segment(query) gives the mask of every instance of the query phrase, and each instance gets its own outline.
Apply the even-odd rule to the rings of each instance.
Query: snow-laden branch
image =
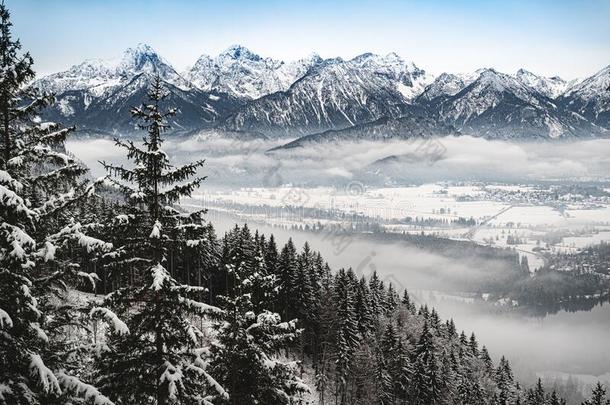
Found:
[[[0,308],[0,329],[3,329],[12,328],[13,324],[12,320],[7,312]]]
[[[183,297],[180,297],[179,299],[181,303],[187,306],[188,308],[201,315],[217,315],[219,316],[225,313],[223,310],[217,307],[197,301]]]
[[[48,237],[48,240],[56,243],[68,240],[76,241],[78,245],[86,249],[88,253],[95,251],[108,252],[112,250],[113,246],[112,244],[87,235],[82,232],[83,226],[79,223],[73,223],[66,226],[61,230],[59,232]]]
[[[85,400],[94,405],[114,405],[114,403],[108,398],[102,394],[92,385],[82,382],[78,378],[66,374],[62,371],[57,373],[57,379],[60,385],[67,391],[75,392],[78,395],[82,396]]]
[[[97,282],[101,280],[100,279],[99,276],[95,273],[91,272],[91,273],[84,272],[82,271],[78,271],[77,275],[87,281],[91,286],[94,290],[95,290]]]
[[[162,226],[160,222],[158,220],[153,224],[153,228],[149,236],[152,239],[159,239],[161,236],[161,230]]]
[[[178,391],[185,389],[182,380],[183,375],[181,366],[175,366],[170,363],[167,360],[164,365],[165,369],[161,375],[158,382],[162,385],[167,383],[167,389],[168,399],[173,402],[178,400]]]
[[[122,335],[129,334],[129,329],[125,323],[121,320],[119,318],[114,312],[107,308],[101,307],[94,307],[90,312],[90,317],[95,319],[98,318],[102,318],[112,329],[116,334]]]
[[[36,377],[39,381],[45,393],[54,393],[61,394],[61,389],[57,378],[53,372],[45,365],[40,355],[34,353],[30,353],[30,363],[29,368],[32,375]]]
[[[7,171],[1,170],[0,171],[0,183],[7,185],[17,192],[21,192],[23,188],[23,184],[20,182],[14,179]]]
[[[170,275],[167,271],[161,264],[158,263],[150,269],[152,276],[153,281],[151,285],[151,288],[156,291],[161,290],[166,283],[171,283],[172,279]]]

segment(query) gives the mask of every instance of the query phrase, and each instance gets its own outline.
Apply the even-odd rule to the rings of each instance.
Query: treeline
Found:
[[[526,256],[521,257],[517,251],[511,248],[501,248],[485,246],[468,241],[460,241],[437,237],[432,235],[383,232],[367,234],[360,234],[355,230],[337,225],[331,225],[312,231],[319,233],[337,235],[350,240],[361,238],[384,242],[403,243],[405,247],[415,247],[480,267],[485,263],[494,263],[485,272],[460,273],[458,278],[448,274],[443,277],[446,286],[460,292],[469,292],[479,294],[488,293],[494,299],[508,298],[518,301],[520,306],[542,313],[552,313],[562,308],[588,308],[601,300],[605,302],[610,292],[610,283],[605,275],[610,259],[608,244],[604,243],[586,249],[576,254],[545,255],[547,263],[541,268],[532,273]]]
[[[590,246],[577,253],[559,253],[551,256],[547,267],[550,269],[577,274],[588,274],[593,273],[606,275],[610,275],[610,243],[602,241],[599,245]]]

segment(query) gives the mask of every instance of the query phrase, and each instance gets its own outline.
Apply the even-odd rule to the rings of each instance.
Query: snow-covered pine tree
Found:
[[[383,282],[379,278],[376,271],[374,271],[369,280],[369,288],[371,299],[371,308],[373,313],[376,318],[382,313],[383,309],[385,295],[383,289]]]
[[[207,243],[209,232],[203,220],[204,210],[185,214],[174,207],[180,198],[191,194],[204,179],[195,175],[204,162],[199,161],[179,167],[173,166],[162,149],[162,134],[168,127],[167,118],[176,112],[172,109],[163,111],[160,104],[167,95],[158,76],[150,86],[146,103],[132,110],[132,116],[140,121],[140,128],[147,131],[142,147],[131,141],[116,140],[116,145],[127,150],[127,158],[135,164],[130,168],[103,163],[109,173],[108,181],[124,193],[126,204],[125,211],[115,217],[115,222],[107,225],[107,234],[117,237],[116,249],[106,263],[110,271],[121,274],[129,272],[121,287],[107,296],[103,306],[94,308],[90,315],[102,318],[110,324],[107,348],[97,360],[98,383],[103,392],[121,404],[157,404],[205,402],[206,392],[213,396],[226,397],[226,393],[206,370],[207,360],[206,350],[201,348],[203,334],[195,321],[208,316],[222,316],[222,310],[201,302],[206,289],[183,284],[170,274],[168,267],[168,252]],[[183,269],[174,268],[173,274],[184,274]]]
[[[301,253],[297,255],[296,264],[296,270],[294,274],[293,287],[294,287],[293,296],[294,301],[293,309],[295,313],[294,316],[299,319],[300,324],[304,326],[311,326],[313,323],[313,317],[314,295],[312,278],[314,261],[313,253],[307,241],[303,247]]]
[[[546,393],[541,379],[539,378],[535,386],[529,389],[526,396],[526,403],[529,405],[546,405]]]
[[[479,356],[478,342],[477,341],[474,332],[472,332],[468,344],[468,346],[470,350],[472,356],[477,357]]]
[[[340,269],[335,278],[334,293],[334,299],[336,307],[336,322],[334,332],[335,336],[334,340],[335,352],[335,389],[337,402],[341,404],[348,404],[348,391],[350,375],[354,352],[358,346],[359,342],[358,327],[357,319],[354,308],[354,290],[356,285],[350,283],[350,278],[348,274],[344,269]]]
[[[482,346],[479,357],[482,361],[484,365],[484,371],[488,376],[492,376],[493,370],[494,372],[493,366],[493,362],[486,347],[487,346]]]
[[[424,321],[423,329],[415,350],[413,359],[414,367],[413,390],[415,404],[428,405],[437,404],[441,396],[441,384],[436,355],[436,350],[433,336],[427,321]]]
[[[559,396],[555,390],[554,389],[548,399],[548,404],[551,405],[566,405],[566,403],[565,399],[559,397]],[[607,404],[603,404],[603,402],[602,402],[598,405],[610,405],[610,400]],[[586,403],[585,403],[585,405],[591,405]]]
[[[281,322],[280,315],[266,310],[256,314],[252,298],[254,289],[265,294],[260,288],[265,285],[257,283],[259,274],[240,260],[236,263],[226,262],[227,285],[226,295],[215,297],[223,310],[223,314],[215,325],[218,340],[211,348],[210,372],[228,392],[228,396],[217,396],[211,399],[214,404],[289,404],[296,403],[302,393],[308,389],[298,376],[299,364],[293,361],[282,361],[279,357],[280,351],[296,341],[300,333],[296,326],[296,321]],[[270,292],[274,289],[274,285],[266,285]]]
[[[399,301],[399,297],[395,291],[392,283],[389,283],[388,288],[385,299],[385,311],[388,315],[389,314],[393,313],[397,306]]]
[[[396,354],[392,363],[392,367],[394,378],[394,390],[398,403],[407,403],[408,398],[411,388],[411,383],[413,376],[413,368],[407,348],[403,340],[400,336],[396,342],[395,351]]]
[[[404,305],[407,310],[414,314],[416,311],[415,305],[414,304],[410,298],[410,297],[408,292],[406,288],[403,293],[403,295],[401,299],[401,303]]]
[[[583,405],[610,405],[610,399],[606,399],[606,390],[604,386],[598,381],[592,390],[591,397],[584,402],[583,401]]]
[[[278,259],[277,267],[278,287],[276,310],[281,314],[283,319],[291,319],[295,317],[297,312],[297,308],[299,304],[295,299],[294,294],[296,290],[295,281],[296,283],[297,261],[297,253],[292,239],[289,239],[282,249]]]
[[[269,273],[274,274],[276,273],[276,268],[279,254],[277,248],[273,234],[270,235],[265,247],[264,251],[265,255],[264,259],[269,272]]]
[[[220,267],[214,276],[214,290],[216,296],[232,296],[235,287],[233,280],[235,271],[251,282],[251,301],[255,311],[259,312],[270,307],[274,296],[275,276],[269,273],[261,246],[252,236],[247,224],[240,228],[236,226],[225,235],[220,262]]]
[[[81,183],[81,176],[86,170],[81,164],[64,152],[64,141],[72,129],[62,129],[58,124],[41,121],[38,115],[41,109],[53,103],[53,96],[40,94],[26,85],[34,78],[33,60],[28,53],[21,54],[19,41],[12,39],[10,13],[2,2],[0,6],[0,139],[1,146],[0,165],[0,404],[77,403],[79,396],[84,400],[95,400],[102,405],[111,403],[93,387],[82,381],[73,374],[78,371],[67,361],[80,347],[78,340],[67,338],[64,334],[67,322],[74,324],[72,307],[63,301],[69,283],[81,276],[92,279],[91,275],[80,271],[64,248],[79,246],[90,253],[99,248],[106,249],[108,245],[83,233],[84,227],[73,219],[70,206],[86,197],[94,188]]]
[[[388,379],[389,387],[385,381],[380,381],[380,403],[387,404],[392,404],[406,402],[409,391],[409,383],[411,379],[412,371],[409,357],[403,342],[396,331],[392,323],[389,321],[379,344],[379,350],[381,355],[378,361],[384,368],[384,372],[378,373]]]
[[[388,364],[383,352],[381,348],[377,350],[376,357],[375,367],[373,371],[376,404],[381,405],[386,405],[394,403],[393,388],[393,383]]]
[[[375,328],[375,317],[371,309],[370,294],[366,279],[363,275],[360,280],[357,287],[355,295],[354,309],[356,314],[358,325],[359,334],[364,338],[373,332]]]
[[[337,319],[334,301],[334,279],[331,274],[328,264],[324,264],[321,270],[322,274],[319,296],[320,303],[318,317],[318,324],[319,330],[317,338],[318,342],[317,348],[312,359],[315,372],[316,372],[316,387],[319,393],[320,404],[323,405],[326,398],[326,391],[331,385],[331,371],[333,367],[335,326]]]
[[[299,320],[299,327],[303,329],[302,340],[302,352],[304,357],[305,352],[312,353],[316,352],[317,341],[319,332],[319,321],[320,299],[319,294],[321,282],[321,274],[317,268],[317,257],[316,253],[312,251],[307,241],[303,247],[302,251],[297,257],[297,271],[295,279],[296,293],[296,300],[302,304],[298,308],[297,317]]]

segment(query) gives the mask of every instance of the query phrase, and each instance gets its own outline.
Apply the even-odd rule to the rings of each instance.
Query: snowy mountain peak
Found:
[[[521,76],[526,77],[534,78],[538,78],[538,76],[523,68],[520,68],[517,72],[517,77]]]
[[[368,52],[358,55],[351,59],[352,62],[361,63],[361,62],[365,62],[371,59],[378,57],[378,56],[370,52]]]
[[[119,65],[118,68],[126,71],[130,71],[134,73],[147,72],[151,72],[155,73],[162,69],[163,70],[173,70],[173,68],[157,54],[153,48],[146,44],[139,43],[135,48],[129,48],[124,51],[123,56]]]
[[[429,101],[442,96],[450,96],[454,95],[464,88],[468,83],[466,83],[465,79],[457,75],[448,73],[441,73],[433,82],[428,85],[420,96],[422,100]]]
[[[258,61],[262,59],[260,56],[252,52],[247,48],[241,45],[236,44],[229,47],[224,51],[220,55],[220,57],[228,57],[234,59],[246,59],[256,61]]]
[[[246,129],[282,134],[295,130],[304,133],[353,126],[385,117],[398,118],[415,108],[431,109],[444,122],[473,132],[500,133],[513,137],[523,132],[555,136],[563,133],[594,132],[610,127],[610,65],[582,81],[567,83],[559,77],[542,77],[522,68],[513,74],[502,73],[493,68],[484,68],[468,74],[444,73],[435,78],[396,53],[378,54],[367,52],[347,60],[340,58],[323,59],[316,53],[295,61],[287,62],[258,55],[241,45],[233,45],[215,56],[203,55],[182,76],[148,44],[142,43],[125,50],[121,56],[111,60],[89,59],[67,70],[37,79],[32,86],[57,94],[56,119],[67,118],[74,124],[100,125],[100,112],[118,111],[144,92],[152,76],[159,75],[165,81],[192,122],[200,123],[203,118],[208,126],[220,121],[225,128]]]
[[[228,94],[241,99],[256,99],[268,94],[288,89],[291,84],[308,72],[312,66],[322,63],[322,59],[315,54],[303,59],[289,63],[257,55],[241,45],[233,45],[215,57],[205,55],[201,56],[195,64],[185,75],[195,86],[205,91],[216,91]]]
[[[157,54],[153,48],[146,44],[139,44],[134,47],[126,49],[120,57],[106,60],[96,59],[89,59],[65,71],[56,73],[39,79],[34,82],[33,86],[58,95],[70,91],[84,92],[83,99],[85,104],[78,107],[87,109],[92,98],[107,96],[115,90],[127,84],[135,77],[143,73],[160,75],[162,79],[183,89],[188,89],[191,85],[176,72],[172,66]],[[69,109],[74,110],[75,106]]]
[[[132,78],[137,75],[144,73],[158,75],[164,80],[182,89],[187,89],[191,87],[190,83],[177,73],[173,66],[163,58],[150,46],[141,42],[135,48],[129,48],[125,50],[121,59],[116,68],[116,75],[121,78],[126,79]]]
[[[515,84],[508,75],[499,72],[492,68],[486,68],[480,73],[479,77],[473,84],[473,85],[484,88],[492,89],[500,92],[505,90]]]
[[[610,128],[610,66],[607,66],[588,78],[576,83],[569,88],[558,101],[562,105],[588,119],[596,124],[605,128]]]
[[[314,52],[313,52],[306,56],[306,57],[301,59],[301,61],[306,62],[313,63],[318,64],[316,63],[321,63],[323,60],[323,58],[318,54]]]
[[[568,93],[580,93],[580,97],[589,98],[600,95],[604,98],[610,98],[610,65],[609,65],[588,78],[577,83],[569,89]]]
[[[494,77],[498,75],[499,73],[496,69],[492,68],[483,68],[476,71],[479,73],[479,77],[493,78]]]
[[[352,63],[367,67],[376,67],[393,68],[398,71],[402,71],[409,70],[414,65],[405,63],[405,62],[400,56],[395,53],[390,53],[386,55],[380,55],[368,52],[357,56],[350,60],[349,62]]]
[[[398,54],[394,52],[391,52],[387,54],[386,57],[388,59],[402,60],[402,59]]]
[[[126,49],[125,54],[156,54],[155,50],[149,45],[145,43],[138,43],[135,47]]]
[[[553,99],[557,97],[565,91],[568,85],[566,81],[557,76],[551,77],[547,77],[539,76],[522,68],[517,71],[515,76],[521,83],[537,91],[541,94],[549,98]]]

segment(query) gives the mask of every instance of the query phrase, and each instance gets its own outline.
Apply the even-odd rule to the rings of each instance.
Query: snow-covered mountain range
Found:
[[[129,108],[140,103],[152,78],[159,74],[169,93],[168,103],[178,107],[180,112],[171,123],[175,130],[190,131],[213,127],[230,131],[245,131],[278,137],[299,135],[308,136],[307,141],[351,137],[373,137],[377,138],[440,135],[458,133],[502,139],[544,139],[574,137],[608,136],[610,129],[610,66],[583,80],[568,82],[558,77],[541,77],[522,68],[514,74],[501,73],[493,69],[481,69],[469,74],[443,73],[436,78],[395,53],[380,55],[366,53],[349,60],[338,58],[324,59],[315,54],[291,63],[260,56],[242,46],[235,45],[216,56],[203,55],[185,72],[179,72],[148,45],[141,44],[125,51],[121,57],[113,60],[89,60],[61,72],[38,78],[32,86],[56,94],[57,103],[46,111],[46,118],[77,126],[85,132],[128,133],[136,129],[129,116]]]
[[[310,68],[322,62],[322,58],[314,54],[306,58],[289,63],[269,58],[264,58],[255,54],[243,46],[235,45],[229,48],[216,57],[202,55],[192,67],[184,73],[184,77],[191,81],[193,85],[204,91],[215,91],[229,94],[237,98],[253,100],[274,92],[287,90],[291,84],[305,75]]]
[[[307,74],[291,85],[289,89],[269,94],[246,104],[230,116],[224,123],[225,127],[236,129],[255,130],[280,136],[287,131],[304,135],[330,129],[340,129],[376,120],[382,117],[396,118],[408,113],[408,108],[416,95],[420,93],[431,79],[426,73],[411,63],[407,63],[395,54],[381,56],[370,54],[364,54],[347,61],[338,58],[326,60],[313,66]]]

